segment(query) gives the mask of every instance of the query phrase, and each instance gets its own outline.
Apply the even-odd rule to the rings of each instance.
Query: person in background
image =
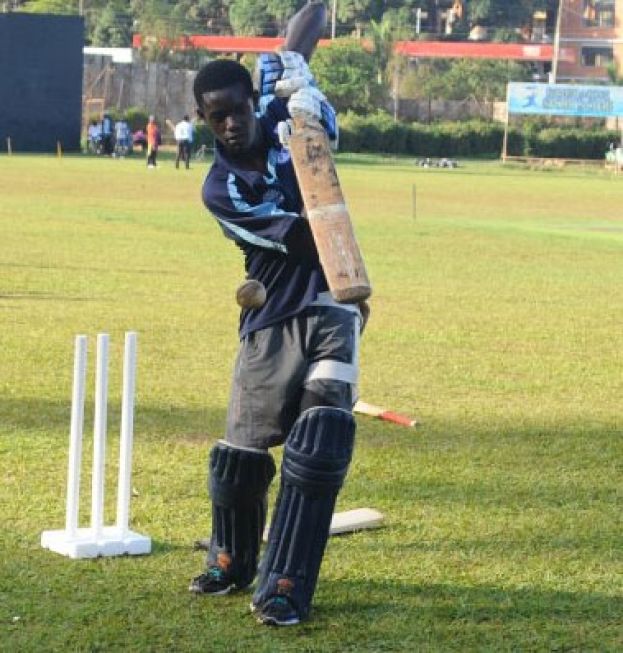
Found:
[[[115,155],[119,157],[123,157],[129,152],[130,146],[130,132],[128,124],[124,119],[120,119],[115,124]]]
[[[180,158],[184,161],[186,169],[189,169],[190,165],[191,148],[193,137],[193,126],[189,119],[188,115],[185,115],[182,120],[175,125],[174,134],[177,145],[177,154],[175,163],[175,167],[179,168]]]
[[[147,148],[147,140],[145,132],[142,128],[133,133],[132,138],[132,142],[134,147],[140,147],[142,152],[146,152]]]
[[[112,119],[109,114],[104,114],[102,121],[102,131],[103,153],[109,156],[113,154],[114,148],[114,140],[113,127],[114,127]]]
[[[87,137],[87,151],[92,153],[97,154],[101,143],[101,123],[98,123],[94,120],[92,120],[88,128]]]
[[[146,129],[147,147],[147,168],[155,168],[157,164],[157,156],[159,147],[161,143],[161,133],[154,116],[150,115]]]

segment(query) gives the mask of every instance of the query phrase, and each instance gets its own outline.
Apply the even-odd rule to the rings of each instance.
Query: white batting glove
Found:
[[[326,100],[324,94],[315,87],[307,86],[295,92],[290,98],[288,102],[288,110],[292,118],[298,117],[315,119],[319,121],[322,116],[322,102]]]
[[[309,85],[314,79],[307,63],[301,54],[293,51],[285,51],[279,54],[284,68],[282,75],[275,85],[275,94],[280,97],[289,97],[298,90]]]

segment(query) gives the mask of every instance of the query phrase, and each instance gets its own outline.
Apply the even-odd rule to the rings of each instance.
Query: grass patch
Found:
[[[404,159],[341,155],[338,167],[374,287],[372,316],[363,342],[361,396],[367,401],[417,415],[423,425],[415,431],[359,417],[356,454],[337,509],[371,506],[386,512],[387,526],[378,531],[331,539],[324,562],[311,622],[285,632],[255,625],[247,611],[248,594],[199,601],[187,593],[188,580],[202,568],[202,554],[192,552],[192,542],[210,531],[205,481],[207,451],[222,434],[236,339],[237,313],[233,292],[243,274],[240,256],[201,206],[199,190],[207,165],[179,171],[165,158],[157,170],[146,170],[143,160],[110,160],[76,157],[0,156],[0,389],[0,426],[2,549],[0,560],[0,648],[13,651],[525,651],[617,651],[623,648],[622,428],[620,323],[623,312],[623,183],[598,172],[533,172],[489,162],[467,162],[457,170],[425,170]],[[39,548],[40,531],[63,525],[74,334],[107,331],[111,336],[107,517],[113,519],[123,331],[139,331],[132,526],[155,540],[151,557],[70,561]],[[84,442],[83,488],[90,484],[90,443]],[[88,517],[89,491],[84,489],[81,508],[84,522]],[[93,418],[91,399],[86,410],[87,434]]]

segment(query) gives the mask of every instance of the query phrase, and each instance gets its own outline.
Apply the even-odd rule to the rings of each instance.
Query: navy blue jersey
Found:
[[[247,276],[263,283],[267,292],[267,301],[260,309],[242,310],[240,318],[240,337],[299,313],[315,300],[319,292],[327,290],[327,284],[307,220],[300,216],[303,206],[289,151],[280,144],[276,135],[277,122],[290,118],[284,101],[273,96],[262,98],[260,124],[267,151],[266,167],[268,174],[242,169],[228,159],[222,147],[217,142],[214,162],[203,184],[203,201],[219,223],[225,235],[236,243],[244,253]]]

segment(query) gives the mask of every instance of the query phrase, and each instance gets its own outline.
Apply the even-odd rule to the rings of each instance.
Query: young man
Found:
[[[189,169],[190,165],[191,148],[193,136],[193,126],[189,119],[188,115],[185,115],[182,120],[175,125],[174,134],[177,146],[177,154],[175,163],[175,167],[179,168],[180,159],[184,161],[186,169]]]
[[[234,241],[244,254],[247,277],[262,282],[268,298],[260,308],[242,310],[240,318],[240,347],[235,365],[225,438],[216,444],[210,454],[209,488],[212,501],[212,531],[206,571],[191,582],[191,592],[218,595],[249,586],[255,578],[266,515],[267,492],[276,469],[269,448],[285,444],[279,493],[251,607],[261,623],[292,626],[308,616],[336,500],[352,455],[355,427],[352,414],[358,370],[357,354],[362,314],[357,306],[337,304],[331,297],[307,221],[289,153],[276,134],[287,135],[290,116],[305,113],[321,119],[330,137],[336,136],[335,113],[317,88],[303,58],[295,52],[261,56],[258,63],[260,96],[254,92],[251,76],[245,68],[232,60],[214,60],[199,71],[194,84],[195,99],[216,140],[215,160],[203,184],[203,201],[219,223],[226,237]],[[274,95],[280,84],[294,91],[288,99]]]

